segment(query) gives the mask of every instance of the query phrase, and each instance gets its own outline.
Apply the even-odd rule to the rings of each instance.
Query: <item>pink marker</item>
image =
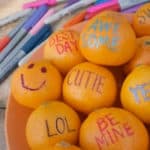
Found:
[[[141,7],[141,3],[140,5],[138,5],[128,9],[122,11],[122,13],[134,13]]]
[[[102,3],[104,4],[99,7],[95,7],[98,5],[89,8],[87,11],[87,13],[85,17],[85,20],[89,20],[90,19],[99,13],[105,10],[120,11],[120,9],[119,5],[115,5],[117,4],[113,1],[112,1],[108,3]]]
[[[105,9],[110,9],[112,7],[114,8],[115,7],[119,8],[117,9],[121,11],[128,9],[129,8],[135,7],[134,6],[148,2],[150,1],[148,0],[109,0],[109,1],[93,6],[87,9],[87,13],[95,13]]]
[[[109,9],[110,10],[112,8],[117,8],[115,9],[120,10],[120,7],[118,3],[118,0],[112,0],[104,3],[89,7],[87,10],[87,13],[90,14],[94,14],[100,11],[106,10]]]
[[[58,3],[64,2],[67,0],[38,0],[31,2],[27,3],[26,2],[23,6],[24,9],[29,8],[33,8],[38,7],[45,4],[52,6],[57,4]]]
[[[50,9],[41,19],[30,31],[30,32],[31,35],[35,35],[42,27],[44,25],[44,21],[45,19],[53,14],[54,14],[55,10],[54,9]]]

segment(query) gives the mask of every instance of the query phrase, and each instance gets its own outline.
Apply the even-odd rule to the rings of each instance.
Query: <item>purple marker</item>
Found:
[[[109,8],[115,7],[122,11],[123,11],[125,10],[141,4],[145,3],[150,1],[150,0],[109,0],[103,3],[101,3],[97,5],[92,6],[87,9],[87,13],[90,14],[99,12],[105,9],[111,9]]]
[[[137,5],[133,7],[122,11],[122,13],[133,13],[137,11],[141,6],[143,4],[138,4],[140,5]]]
[[[65,6],[66,7],[67,7],[77,2],[79,2],[79,0],[68,0]]]
[[[41,5],[43,6],[39,7],[27,21],[16,35],[11,41],[3,50],[0,54],[0,64],[7,55],[18,43],[20,41],[24,38],[32,28],[43,16],[48,10],[49,9],[48,5]],[[21,45],[21,43],[18,44]]]

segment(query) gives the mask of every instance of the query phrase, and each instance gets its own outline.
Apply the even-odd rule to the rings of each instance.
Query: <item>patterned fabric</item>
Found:
[[[32,1],[34,0],[0,0],[0,18],[3,18],[10,15],[11,14],[21,10],[22,9],[22,5],[23,3]]]

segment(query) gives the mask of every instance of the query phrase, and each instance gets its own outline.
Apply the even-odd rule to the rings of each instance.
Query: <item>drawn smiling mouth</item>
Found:
[[[26,89],[31,91],[35,91],[39,90],[45,85],[46,81],[44,81],[38,86],[40,87],[35,88],[31,88],[26,85],[25,84],[24,76],[25,75],[21,74],[21,83],[22,87]]]

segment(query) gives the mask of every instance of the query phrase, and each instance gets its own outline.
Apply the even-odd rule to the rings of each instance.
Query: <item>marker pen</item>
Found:
[[[95,6],[96,5],[110,1],[112,0],[98,0],[95,2]]]
[[[18,42],[22,40],[32,28],[43,16],[48,10],[50,8],[46,5],[42,5],[44,6],[39,7],[33,14],[30,18],[23,26],[11,41],[3,50],[0,54],[0,62],[2,62],[4,58],[9,54],[7,53],[10,53],[13,49],[18,43]]]
[[[66,7],[67,7],[81,0],[68,0],[68,1],[65,6]]]
[[[63,28],[67,28],[74,25],[79,23],[83,21],[84,21],[86,14],[86,10],[82,11],[76,15],[66,22],[65,23],[63,26]]]
[[[50,24],[55,22],[59,20],[64,17],[64,16],[73,12],[76,10],[81,8],[86,7],[91,4],[97,1],[95,0],[82,0],[80,1],[75,3],[70,6],[63,9],[59,11],[52,16],[47,18],[46,20],[45,18],[45,24]]]
[[[4,18],[0,19],[0,27],[1,27],[9,23],[19,19],[20,18],[27,16],[31,13],[32,9],[25,9],[27,10],[22,10],[14,13]]]
[[[5,59],[8,60],[8,63],[11,62],[12,56],[18,55],[16,54],[19,53],[20,49],[25,45],[26,45],[26,42],[27,44],[29,40],[30,41],[32,45],[33,42],[30,40],[34,35],[39,36],[37,33],[39,32],[41,28],[46,28],[48,28],[43,26],[45,26],[44,23],[44,19],[49,16],[53,14],[55,10],[54,9],[50,9],[41,19],[27,34],[26,35],[19,43],[13,50],[13,51],[10,52],[8,56],[7,55],[3,61],[5,61]],[[46,31],[44,29],[42,30]],[[10,61],[9,59],[10,57]]]
[[[122,11],[122,13],[134,13],[140,8],[142,4],[138,4],[140,5],[137,5],[133,7]]]
[[[141,4],[146,3],[144,2],[149,2],[149,0],[110,0],[112,1],[107,1],[101,4],[92,6],[87,9],[87,13],[95,13],[100,11],[105,8],[106,9],[108,9],[112,7],[117,7],[118,9],[118,10],[122,11],[135,6]]]
[[[134,6],[148,2],[150,2],[150,0],[118,0],[118,3],[120,7],[120,10],[124,10],[130,8]]]
[[[92,12],[89,13],[88,11],[85,17],[85,20],[89,20],[90,19],[99,13],[105,10],[119,11],[121,9],[117,6],[119,5],[117,5],[113,2],[109,3],[103,4],[99,10],[96,9],[96,10],[92,8],[93,9]]]
[[[33,55],[33,54],[37,52],[38,49],[39,51],[39,48],[43,46],[45,43],[45,41],[44,41],[36,47],[28,54],[24,57],[18,62],[18,66],[21,66],[29,61],[29,60]]]
[[[38,7],[42,5],[46,5],[44,4],[51,6],[56,5],[56,4],[65,2],[67,0],[35,0],[37,1],[27,3],[26,2],[23,6],[24,9],[29,8],[33,8]]]
[[[8,72],[10,72],[14,69],[16,65],[25,55],[31,51],[32,51],[33,48],[38,45],[45,40],[46,40],[51,33],[51,26],[49,25],[45,25],[44,23],[44,19],[49,16],[53,14],[55,11],[55,9],[51,9],[47,11],[47,12],[41,19],[30,31],[16,47],[15,47],[13,51],[9,53],[9,54],[3,61],[0,65],[0,70],[1,68],[2,73],[0,73],[2,78],[6,76],[7,76]],[[7,68],[7,69],[5,68],[6,66]]]
[[[17,54],[12,51],[11,55],[8,56],[0,65],[0,82],[2,82],[10,73],[11,72],[12,72],[14,68],[16,68],[19,61],[34,48],[39,44],[39,40],[41,42],[46,39],[47,39],[47,38],[52,32],[52,30],[50,26],[49,25],[45,25],[42,29],[41,28],[39,32],[38,30],[38,33],[30,38],[25,45],[22,46],[24,47],[21,47]]]
[[[0,38],[0,51],[2,51],[13,38],[18,32],[22,27],[28,18],[33,12],[32,10],[29,15],[29,16],[24,17],[24,18],[20,24],[18,25],[13,29],[6,35],[4,37]]]

